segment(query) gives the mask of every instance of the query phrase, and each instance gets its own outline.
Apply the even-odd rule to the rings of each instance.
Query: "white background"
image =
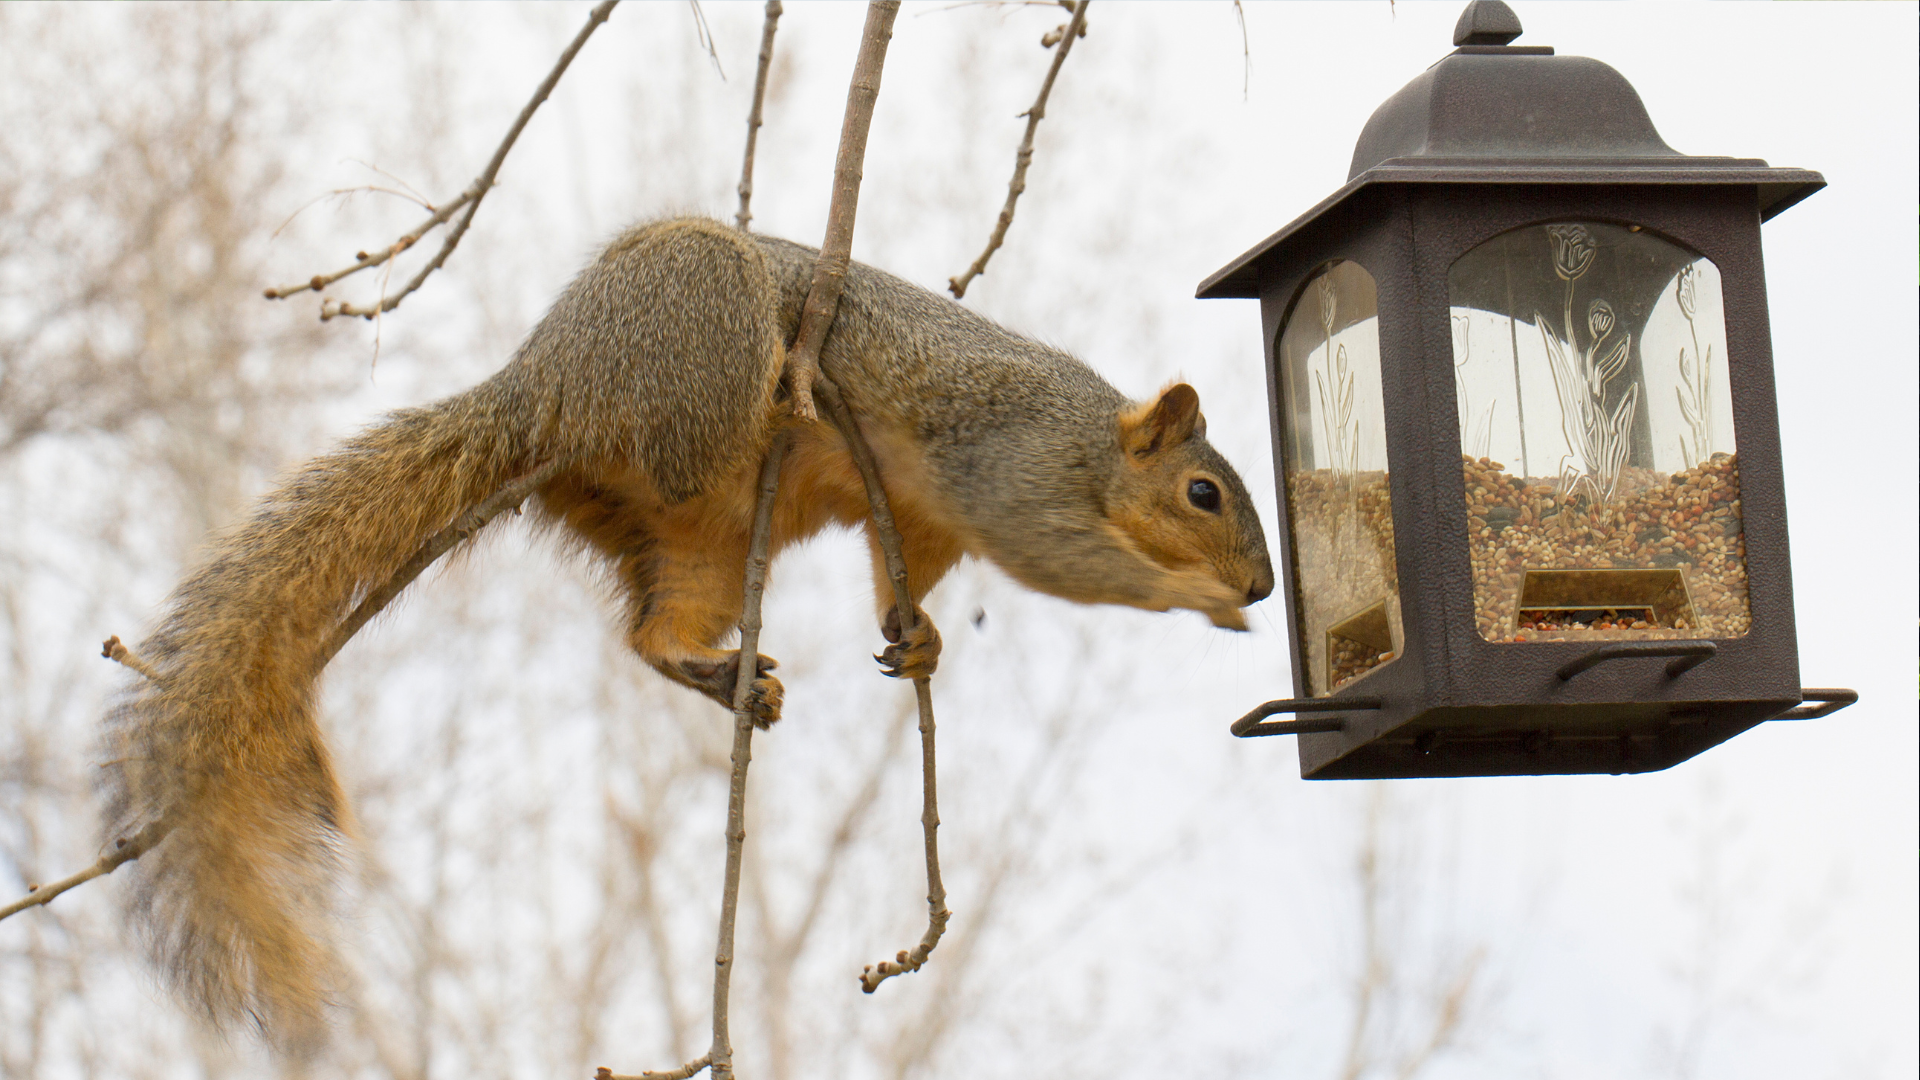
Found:
[[[1857,687],[1862,703],[1825,721],[1767,726],[1659,775],[1352,784],[1301,782],[1290,740],[1232,741],[1225,726],[1254,703],[1291,693],[1279,596],[1259,605],[1247,636],[1212,630],[1197,616],[1089,610],[1023,595],[992,571],[965,569],[934,595],[949,649],[940,677],[950,902],[960,916],[932,966],[963,964],[969,933],[981,943],[964,1004],[917,1075],[1340,1075],[1363,965],[1354,861],[1369,809],[1378,814],[1394,992],[1367,1032],[1383,1077],[1428,1030],[1434,987],[1482,956],[1458,1041],[1420,1074],[1444,1077],[1912,1077],[1916,1071],[1916,336],[1916,10],[1914,4],[1516,4],[1529,43],[1604,59],[1632,81],[1670,146],[1821,170],[1831,186],[1764,227],[1804,683]],[[1246,4],[1248,76],[1231,4],[1098,4],[1056,87],[1010,240],[965,303],[1081,355],[1136,396],[1183,374],[1199,388],[1212,436],[1274,519],[1258,314],[1252,301],[1193,301],[1198,281],[1344,183],[1354,139],[1375,106],[1448,50],[1457,3]],[[493,371],[577,266],[621,224],[679,209],[731,217],[739,138],[759,35],[758,5],[705,4],[727,80],[698,55],[685,5],[620,7],[531,126],[449,268],[385,322],[374,367],[371,326],[333,324],[325,361],[368,378],[291,430],[287,461],[315,452],[385,407],[427,401]],[[605,611],[533,547],[502,539],[340,657],[328,703],[350,789],[462,790],[475,822],[460,856],[522,843],[481,811],[578,776],[612,718],[557,689],[537,706],[471,689],[502,672],[564,688],[614,639],[610,613],[540,630],[552,611]],[[303,119],[273,133],[303,154],[274,217],[333,187],[369,183],[365,159],[438,194],[463,186],[587,10],[570,5],[394,11],[335,7],[276,16],[285,62],[253,73]],[[870,145],[854,255],[938,290],[979,252],[999,204],[1057,10],[909,5],[897,23]],[[842,536],[812,545],[778,564],[763,649],[787,661],[789,718],[756,746],[755,785],[777,894],[826,831],[837,763],[871,756],[881,736],[840,714],[879,710],[863,552]],[[882,852],[848,888],[834,933],[805,952],[807,1075],[884,1075],[887,1028],[940,985],[923,973],[861,998],[851,973],[918,935],[917,780],[904,750],[888,775]],[[755,229],[817,243],[861,6],[793,3],[781,25],[782,81],[761,136]],[[521,980],[515,936],[583,922],[567,843],[530,853],[514,880],[554,880],[546,906],[466,908],[438,932],[476,945],[460,986]],[[268,255],[274,281],[297,280],[413,223],[417,209],[362,201],[350,214],[315,208]],[[667,1044],[648,1020],[609,1021],[589,1060],[552,1056],[530,1035],[509,1059],[463,1064],[457,1036],[428,1071],[438,1075],[667,1067]],[[682,996],[702,1009],[722,806],[711,783],[690,802]],[[54,551],[29,571],[53,595],[99,570],[56,566],[64,487],[14,473],[18,550]],[[483,630],[464,645],[392,664],[379,682],[353,681],[381,642],[423,641],[454,594]],[[76,996],[44,1074],[81,1075],[87,1037],[138,964],[115,956],[113,986]],[[459,716],[485,766],[462,781],[403,755],[438,715]],[[184,550],[115,590],[109,630],[153,618]],[[22,622],[33,646],[72,655],[105,634],[51,614]],[[89,716],[120,677],[100,664],[71,687]],[[559,798],[573,836],[591,835],[604,809]],[[745,1071],[770,1054],[750,1019],[735,1021]],[[182,1055],[142,1067],[191,1073],[191,1038],[154,1037]],[[983,885],[1011,857],[1026,873],[1003,897]],[[0,926],[0,950],[22,956],[27,914]],[[1071,732],[1070,752],[1030,755],[1052,724]],[[132,1010],[162,1026],[175,1008],[155,991]],[[408,158],[410,139],[452,147],[429,168]],[[127,79],[104,44],[90,80]],[[529,1018],[479,1013],[464,1037]],[[548,733],[513,742],[502,711]],[[85,826],[75,824],[66,862],[89,859]],[[305,322],[313,308],[291,300],[271,317]],[[735,998],[752,1008],[752,965],[738,974]],[[375,830],[415,854],[404,822]],[[85,719],[62,730],[79,762]],[[623,1001],[646,1017],[645,986]]]

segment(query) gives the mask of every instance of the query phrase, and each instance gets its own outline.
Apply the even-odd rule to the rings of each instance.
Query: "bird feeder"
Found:
[[[1667,768],[1768,719],[1806,719],[1850,704],[1853,692],[1802,689],[1798,670],[1778,427],[1759,225],[1825,185],[1819,173],[1744,158],[1685,156],[1664,144],[1629,81],[1603,62],[1510,43],[1522,30],[1507,4],[1478,0],[1461,15],[1451,52],[1379,107],[1361,132],[1345,186],[1202,283],[1198,296],[1260,299],[1296,697],[1258,707],[1233,726],[1234,735],[1298,734],[1302,776],[1325,779],[1649,771]]]

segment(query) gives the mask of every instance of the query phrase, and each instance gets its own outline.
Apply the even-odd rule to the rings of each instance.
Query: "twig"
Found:
[[[716,71],[724,83],[726,76],[720,62],[712,33],[700,5],[699,0],[689,0],[695,22],[697,39],[699,43],[707,52]]]
[[[1250,87],[1250,72],[1251,68],[1250,49],[1250,42],[1246,25],[1244,9],[1241,0],[1233,0],[1233,6],[1243,40],[1243,104],[1248,98]]]
[[[1033,143],[1038,124],[1044,118],[1046,105],[1058,73],[1075,41],[1084,33],[1085,13],[1091,0],[1077,0],[1071,19],[1056,46],[1054,56],[1036,101],[1026,112],[1027,123],[1025,133],[1016,156],[1016,165],[1009,187],[1008,196],[984,251],[961,277],[950,278],[949,289],[956,299],[963,298],[972,279],[983,273],[992,255],[1003,243],[1014,216],[1017,200],[1024,191],[1026,174],[1033,154]]]
[[[588,21],[565,50],[522,111],[494,153],[486,168],[460,195],[390,246],[373,253],[358,253],[355,264],[330,274],[318,274],[304,283],[266,289],[267,299],[283,299],[311,289],[316,292],[349,275],[384,263],[413,246],[427,232],[451,219],[464,206],[465,211],[451,228],[435,256],[394,296],[383,295],[373,307],[362,307],[339,301],[322,300],[321,317],[324,322],[339,314],[370,318],[395,308],[445,262],[464,235],[506,157],[534,112],[548,96],[589,36],[605,21],[618,0],[604,0],[591,11]]]
[[[736,227],[743,232],[748,231],[752,217],[750,206],[753,190],[752,178],[754,166],[758,131],[762,124],[763,105],[773,54],[773,48],[777,24],[783,12],[781,0],[768,0],[765,6],[765,16],[752,103],[748,120],[748,130],[741,177],[737,190],[739,198],[739,210],[736,216]]]
[[[317,660],[317,667],[324,667],[367,621],[382,610],[425,569],[454,546],[468,538],[504,511],[518,507],[533,491],[553,478],[562,469],[562,463],[555,459],[503,487],[427,540],[418,551],[381,586],[369,594],[339,626]]]
[[[969,7],[982,7],[998,9],[1029,7],[1051,8],[1062,7],[1072,10],[1074,0],[956,0],[958,1],[929,11],[920,11],[915,17],[922,17],[928,14],[937,14]]]
[[[836,311],[850,259],[852,235],[863,169],[864,154],[893,23],[900,7],[899,0],[871,0],[849,91],[838,152],[826,235],[823,241],[795,343],[788,355],[787,366],[794,414],[810,422],[818,419],[813,393],[821,348]]]
[[[160,682],[160,674],[124,644],[116,634],[103,641],[101,656],[115,661],[136,671],[151,681]]]
[[[113,850],[103,855],[88,869],[47,885],[29,884],[28,896],[0,908],[0,921],[30,907],[47,904],[66,891],[95,878],[111,873],[121,865],[138,858],[167,835],[173,827],[173,819],[164,817],[148,824],[131,837],[123,837],[115,841]]]
[[[0,921],[30,907],[48,904],[57,896],[85,882],[110,873],[126,862],[136,859],[164,838],[173,826],[172,818],[162,817],[150,823],[132,836],[116,839],[113,850],[103,855],[89,868],[48,885],[28,884],[28,895],[0,909]],[[114,635],[103,642],[102,655],[136,671],[151,681],[159,682],[160,674]]]
[[[928,889],[929,923],[921,940],[911,951],[901,950],[893,960],[867,966],[859,978],[864,992],[871,993],[888,977],[921,969],[940,940],[951,917],[940,873],[937,842],[938,816],[934,717],[929,676],[914,678],[922,747],[923,799],[922,825]],[[918,622],[919,616],[912,599],[901,541],[879,473],[878,464],[837,384],[823,371],[816,389],[836,427],[843,433],[866,488],[871,514],[884,556],[903,633]]]
[[[735,725],[726,835],[727,854],[717,948],[713,1006],[713,1043],[707,1058],[715,1080],[732,1078],[729,1001],[739,881],[745,835],[744,815],[747,775],[755,717],[750,698],[752,685],[758,674],[758,653],[763,593],[768,572],[771,525],[781,466],[790,444],[790,433],[782,429],[769,448],[761,472],[745,580],[734,703]]]
[[[818,418],[812,407],[816,392],[845,438],[866,486],[871,514],[884,554],[903,632],[917,624],[918,616],[911,597],[900,539],[873,455],[836,384],[819,366],[820,346],[835,315],[848,264],[865,147],[891,27],[899,6],[897,0],[872,0],[848,98],[828,226],[795,343],[788,360],[796,416]],[[934,721],[929,678],[915,678],[922,742],[923,786],[923,824],[928,876],[929,928],[913,951],[901,951],[894,960],[869,967],[860,979],[868,993],[889,976],[923,967],[950,918],[939,874],[936,833],[938,825],[934,748]]]
[[[711,1065],[710,1056],[704,1055],[679,1068],[665,1071],[645,1071],[636,1075],[629,1074],[625,1075],[615,1074],[605,1066],[596,1069],[595,1080],[686,1080]]]
[[[715,962],[712,1043],[708,1053],[674,1070],[620,1076],[601,1066],[595,1080],[683,1080],[707,1068],[717,1080],[732,1080],[732,1052],[729,1029],[729,1002],[739,884],[745,834],[744,816],[746,787],[755,717],[750,698],[752,684],[759,673],[758,654],[762,601],[768,571],[772,517],[782,463],[791,442],[791,433],[784,429],[776,435],[765,456],[759,478],[754,522],[746,567],[734,703],[735,722],[726,831],[727,851]]]

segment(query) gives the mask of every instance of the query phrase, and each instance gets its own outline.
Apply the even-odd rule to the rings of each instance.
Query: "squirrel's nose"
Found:
[[[1256,579],[1249,587],[1247,594],[1247,604],[1257,603],[1270,595],[1272,591],[1272,579]]]

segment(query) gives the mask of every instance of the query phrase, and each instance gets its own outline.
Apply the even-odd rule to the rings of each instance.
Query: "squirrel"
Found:
[[[731,708],[739,655],[720,647],[738,621],[760,460],[783,425],[793,437],[774,508],[772,551],[868,516],[864,486],[838,431],[792,418],[781,374],[818,257],[815,249],[693,217],[644,223],[617,236],[557,299],[504,368],[478,385],[430,406],[400,410],[295,472],[211,548],[171,596],[160,624],[138,649],[153,674],[128,690],[107,718],[106,837],[123,837],[165,818],[172,831],[134,864],[130,914],[175,990],[216,1025],[250,1016],[279,1050],[302,1056],[325,1041],[324,1005],[335,969],[327,941],[328,897],[354,827],[314,714],[326,642],[355,605],[467,508],[543,465],[560,468],[530,499],[539,518],[612,566],[626,608],[625,641],[654,670]],[[852,263],[821,357],[873,447],[898,525],[915,605],[966,554],[987,558],[1025,586],[1073,601],[1201,611],[1217,626],[1245,630],[1240,609],[1269,595],[1275,582],[1260,523],[1240,477],[1207,441],[1196,391],[1178,382],[1143,404],[1128,400],[1080,360],[1005,329],[954,302],[874,268]],[[902,628],[869,524],[887,674],[910,677],[931,672],[940,646],[929,618]],[[771,657],[757,656],[749,706],[762,727],[778,719],[783,697]]]

